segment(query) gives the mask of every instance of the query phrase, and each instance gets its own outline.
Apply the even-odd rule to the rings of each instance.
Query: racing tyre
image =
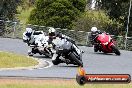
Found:
[[[29,57],[30,56],[31,56],[35,55],[31,52],[28,52]]]
[[[120,55],[121,54],[117,47],[116,46],[112,46],[113,51],[116,55]]]
[[[74,60],[72,61],[75,61],[78,65],[79,66],[83,67],[83,62],[81,60],[77,59],[74,53],[70,53],[70,57]]]
[[[55,65],[57,65],[61,62],[58,60],[52,60],[52,63]]]
[[[98,52],[98,50],[97,46],[94,45],[94,52]]]

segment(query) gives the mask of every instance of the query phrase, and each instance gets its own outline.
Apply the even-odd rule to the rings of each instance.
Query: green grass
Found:
[[[16,80],[12,79],[14,80],[1,80],[0,83],[0,88],[132,88],[132,84],[131,83],[129,84],[86,84],[83,86],[78,85],[75,80],[56,80],[58,79],[54,80],[22,80],[18,79],[20,80]]]
[[[29,58],[25,56],[15,54],[11,53],[4,52],[0,52],[0,68],[6,68],[19,67],[24,67],[37,65],[39,63],[37,61],[32,59],[33,58]]]
[[[27,22],[31,12],[34,8],[35,7],[31,7],[29,8],[24,10],[23,11],[21,7],[18,7],[18,12],[21,13],[17,15],[17,17],[20,21],[21,23],[26,24],[27,24]]]
[[[19,34],[21,35],[17,36],[21,38],[22,33],[25,31],[26,26],[28,23],[28,19],[32,10],[34,9],[34,7],[30,7],[25,9],[24,11],[21,6],[18,6],[18,10],[17,8],[19,14],[16,15],[16,18],[20,21],[21,25],[19,25],[22,29],[21,33]],[[17,34],[18,34],[18,33],[17,32]]]

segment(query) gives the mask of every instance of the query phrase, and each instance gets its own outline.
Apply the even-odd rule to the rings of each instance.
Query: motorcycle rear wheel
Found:
[[[54,60],[51,62],[55,65],[58,65],[60,63],[58,61]]]

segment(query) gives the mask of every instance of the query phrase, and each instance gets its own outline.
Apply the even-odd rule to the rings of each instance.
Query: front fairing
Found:
[[[53,40],[54,45],[56,46],[55,49],[62,49],[60,50],[67,49],[67,50],[71,49],[72,43],[68,42],[66,39],[57,38]]]
[[[112,40],[111,36],[104,33],[100,34],[99,34],[97,38],[97,40],[101,46],[102,48],[101,49],[105,52],[112,52],[111,46],[114,45],[112,41]]]
[[[57,38],[53,40],[53,42],[55,46],[55,48],[54,48],[56,51],[56,53],[61,54],[63,56],[68,55],[68,53],[69,53],[71,49],[72,43],[68,42],[66,39],[62,39],[57,37]]]
[[[106,44],[110,42],[112,38],[111,39],[110,35],[106,35],[105,33],[101,33],[103,34],[99,34],[97,38],[97,42],[98,41],[103,44],[105,44],[106,42]]]

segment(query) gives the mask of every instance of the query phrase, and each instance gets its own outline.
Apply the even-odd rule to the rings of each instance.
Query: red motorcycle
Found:
[[[120,51],[118,49],[115,45],[115,41],[111,38],[111,36],[105,33],[101,33],[103,34],[99,34],[95,39],[95,41],[98,43],[94,44],[94,52],[96,52],[100,51],[101,53],[101,51],[105,53],[115,53],[116,55],[120,55]]]

